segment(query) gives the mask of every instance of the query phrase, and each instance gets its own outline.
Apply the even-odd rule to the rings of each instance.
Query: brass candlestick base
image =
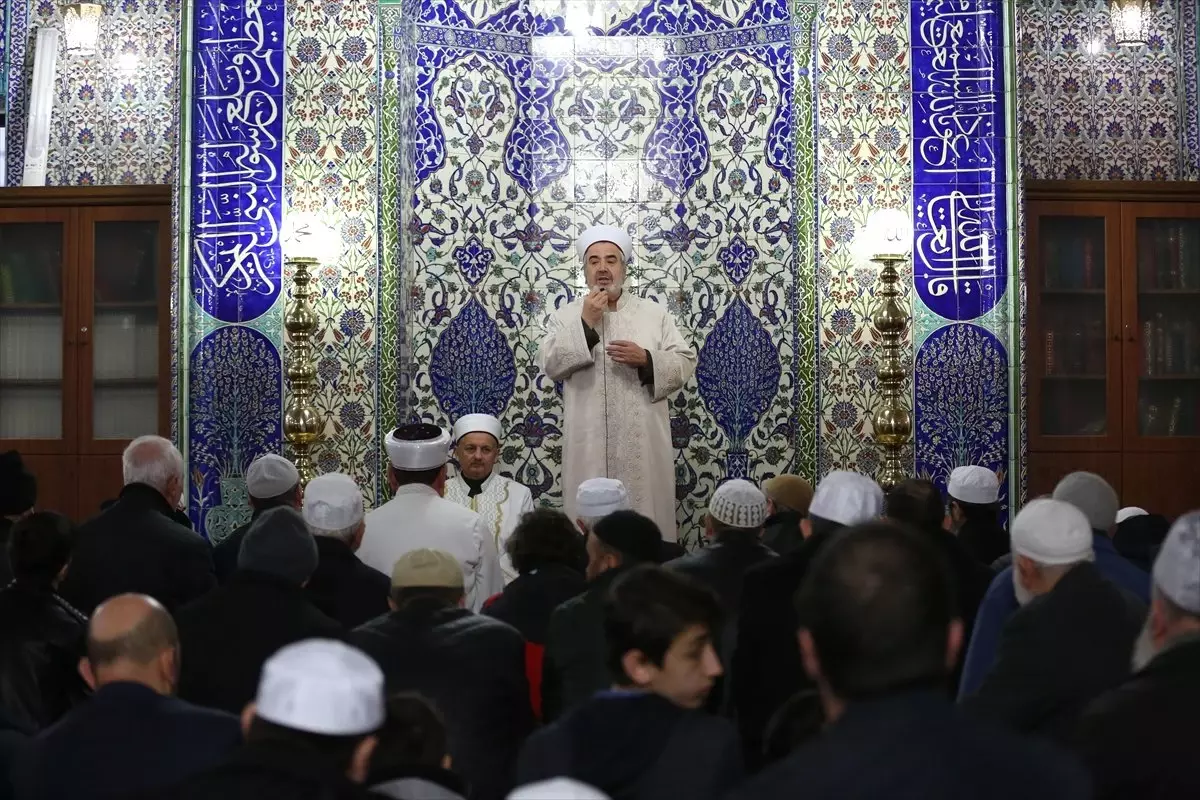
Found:
[[[312,338],[318,327],[318,320],[312,308],[309,287],[311,279],[309,268],[318,266],[318,259],[303,257],[288,258],[288,263],[293,269],[293,301],[285,310],[284,323],[291,345],[291,352],[287,367],[287,376],[291,392],[284,413],[284,436],[290,447],[293,461],[299,473],[301,486],[305,486],[316,474],[311,454],[312,445],[320,440],[322,429],[321,420],[310,402],[316,377],[316,369],[312,349]]]
[[[901,359],[901,338],[908,323],[908,317],[897,303],[899,274],[896,266],[904,260],[904,255],[877,255],[871,261],[881,265],[878,293],[882,300],[880,307],[873,318],[873,322],[881,337],[880,358],[876,372],[879,395],[879,400],[872,417],[874,436],[881,453],[881,465],[876,480],[885,491],[907,479],[909,472],[902,460],[902,451],[912,435],[912,419],[904,391],[909,373]]]

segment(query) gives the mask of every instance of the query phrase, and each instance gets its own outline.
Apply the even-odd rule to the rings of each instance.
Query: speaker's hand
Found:
[[[648,362],[647,351],[634,343],[626,340],[617,340],[609,343],[606,348],[607,354],[617,363],[637,368],[646,366]]]

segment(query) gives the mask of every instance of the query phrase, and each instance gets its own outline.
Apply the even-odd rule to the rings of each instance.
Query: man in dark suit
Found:
[[[184,463],[180,452],[167,440],[153,435],[136,438],[126,449],[123,456],[124,489],[115,503],[81,526],[66,577],[60,587],[60,595],[86,615],[104,601],[118,594],[136,593],[152,596],[170,611],[208,592],[216,585],[209,543],[200,536],[171,517],[181,501],[184,487]]]
[[[763,736],[772,716],[792,696],[811,685],[803,673],[795,635],[797,623],[793,598],[814,558],[842,527],[877,518],[883,512],[884,496],[881,488],[870,478],[852,472],[832,471],[820,482],[809,507],[809,515],[800,522],[805,544],[794,551],[760,565],[745,574],[737,630],[738,638],[732,661],[732,691],[747,768],[753,772],[761,762]]]
[[[953,588],[943,559],[921,535],[890,523],[876,522],[844,530],[814,560],[797,601],[804,668],[817,685],[828,725],[818,738],[739,788],[735,800],[772,800],[802,796],[807,800],[863,800],[879,798],[919,798],[923,800],[1020,797],[1024,800],[1082,800],[1091,796],[1086,772],[1065,753],[960,718],[947,696],[945,682],[962,642],[962,626],[955,614]]]
[[[200,705],[238,713],[253,698],[264,662],[281,647],[309,638],[342,638],[343,628],[315,608],[302,588],[317,566],[317,547],[299,511],[291,508],[275,508],[257,517],[244,541],[239,558],[239,568],[225,585],[177,611],[175,617],[186,658],[180,675],[179,696]]]
[[[723,670],[714,646],[722,618],[718,597],[698,582],[655,565],[641,565],[624,572],[613,584],[603,606],[607,664],[616,688],[595,695],[529,739],[519,761],[518,780],[522,785],[564,776],[597,788],[616,800],[657,800],[670,797],[704,800],[721,797],[741,779],[742,765],[736,731],[730,722],[700,711]]]
[[[1200,773],[1195,764],[1200,698],[1200,512],[1190,512],[1175,522],[1154,563],[1152,601],[1149,615],[1135,646],[1133,675],[1126,682],[1092,702],[1083,715],[1071,740],[1090,768],[1096,784],[1096,800],[1146,800],[1152,798],[1200,798]]]
[[[631,510],[621,509],[602,516],[588,513],[587,519],[595,519],[586,534],[588,589],[583,593],[562,604],[551,615],[544,654],[542,682],[542,710],[545,721],[552,721],[570,708],[584,701],[596,692],[611,687],[612,678],[605,660],[606,651],[603,621],[603,605],[606,592],[623,571],[639,563],[659,563],[662,535],[652,520]],[[596,482],[619,483],[610,479],[593,479],[580,485],[576,508],[593,508],[588,492],[606,492],[606,486],[596,486]]]
[[[489,617],[466,610],[462,567],[450,553],[420,548],[404,554],[395,565],[392,580],[392,613],[356,629],[349,639],[375,660],[384,671],[389,691],[415,691],[430,699],[445,716],[454,770],[468,780],[472,800],[500,800],[513,785],[513,769],[520,746],[533,727],[534,721],[525,674],[525,642],[515,628]]]
[[[303,515],[315,540],[318,552],[318,565],[304,589],[314,606],[346,628],[352,629],[388,612],[389,578],[361,561],[355,555],[365,532],[363,496],[357,484],[350,476],[339,473],[329,473],[315,478],[306,485],[303,503]]]
[[[964,641],[969,641],[979,607],[993,577],[991,569],[976,560],[957,537],[945,529],[945,504],[940,492],[931,481],[923,479],[909,479],[892,488],[886,498],[885,514],[888,519],[907,525],[926,536],[946,560],[950,568],[956,592],[957,608],[964,627]],[[951,692],[956,696],[962,669],[961,651],[950,681]],[[994,478],[994,474],[985,471]]]
[[[87,656],[79,666],[84,678],[96,691],[92,698],[31,741],[17,762],[14,781],[18,797],[40,800],[83,800],[126,796],[159,789],[190,777],[222,761],[239,746],[242,737],[238,719],[232,715],[196,707],[172,697],[179,658],[175,626],[166,610],[151,597],[123,594],[99,606],[88,628]]]
[[[269,453],[258,456],[246,470],[245,479],[252,516],[250,521],[240,526],[214,545],[213,554],[215,573],[219,582],[224,584],[238,568],[238,557],[241,545],[254,520],[267,511],[279,507],[300,508],[302,495],[299,473],[292,463],[280,455]]]
[[[34,475],[27,470],[19,453],[14,450],[0,453],[0,589],[12,582],[13,576],[7,552],[7,543],[10,531],[14,523],[33,511],[37,498],[37,481]]]
[[[749,481],[735,478],[724,483],[715,490],[710,500],[706,517],[706,533],[709,543],[696,551],[667,563],[667,567],[696,580],[716,593],[727,616],[722,630],[717,633],[717,649],[726,674],[711,694],[706,708],[715,713],[731,713],[731,694],[728,675],[737,638],[737,614],[740,604],[745,573],[752,568],[776,558],[776,554],[760,541],[768,505],[765,495]]]
[[[1027,733],[1039,733],[1061,738],[1069,734],[1083,708],[1096,697],[1128,677],[1130,654],[1145,616],[1145,608],[1137,599],[1103,577],[1093,563],[1092,528],[1081,510],[1060,500],[1040,499],[1026,504],[1012,522],[1012,538],[1016,594],[1023,607],[1010,618],[1002,633],[996,663],[978,691],[961,702],[964,712]]]

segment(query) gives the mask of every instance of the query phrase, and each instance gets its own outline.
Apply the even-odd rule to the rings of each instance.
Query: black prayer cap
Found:
[[[592,529],[592,534],[609,546],[623,554],[628,561],[635,563],[647,562],[659,563],[662,553],[662,541],[661,532],[653,520],[632,510],[619,510],[607,515],[596,522]]]

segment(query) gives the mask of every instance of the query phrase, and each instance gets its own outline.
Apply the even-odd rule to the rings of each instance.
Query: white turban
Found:
[[[594,244],[601,242],[608,242],[616,245],[620,248],[627,263],[631,260],[633,253],[633,241],[627,232],[618,227],[606,225],[597,225],[589,228],[581,234],[577,240],[576,247],[580,261],[584,261],[587,250]]]

